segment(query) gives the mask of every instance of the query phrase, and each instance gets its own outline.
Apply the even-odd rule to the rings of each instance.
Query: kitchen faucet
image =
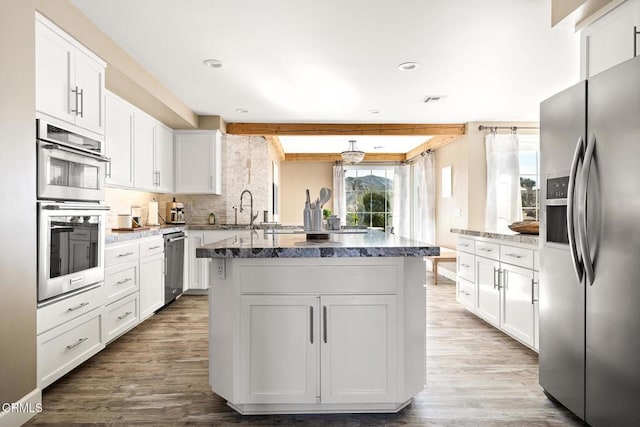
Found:
[[[243,212],[243,198],[246,192],[247,194],[248,192],[250,199],[250,220],[249,227],[252,228],[254,220],[258,217],[259,213],[257,211],[254,217],[253,212],[253,198],[252,193],[248,190],[245,189],[241,194],[240,201],[240,212]]]

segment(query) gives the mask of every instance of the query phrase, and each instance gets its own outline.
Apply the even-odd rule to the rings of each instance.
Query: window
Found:
[[[348,166],[344,165],[345,175],[346,219],[346,226],[363,226],[379,228],[384,228],[392,225],[393,189],[394,170],[392,166]]]
[[[539,163],[540,152],[539,147],[539,135],[519,135],[519,145],[520,183],[522,203],[523,220],[539,220],[539,198],[540,194],[539,175],[540,172]]]

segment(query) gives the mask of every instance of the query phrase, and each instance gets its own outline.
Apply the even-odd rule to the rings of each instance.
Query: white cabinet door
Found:
[[[69,103],[76,101],[72,95],[70,86],[75,78],[72,74],[72,63],[75,47],[61,36],[45,26],[42,22],[36,21],[36,109],[62,120],[74,123],[76,114],[70,110],[76,106]]]
[[[640,24],[640,0],[628,0],[582,30],[581,35],[581,78],[586,79],[634,57],[634,37],[634,27]]]
[[[477,288],[476,309],[477,314],[491,324],[497,327],[500,327],[500,290],[498,286],[498,281],[500,262],[483,257],[475,256],[477,278],[476,283]]]
[[[176,193],[186,193],[221,194],[221,172],[220,133],[216,131],[183,131],[175,133],[175,153]]]
[[[134,114],[134,173],[134,181],[136,189],[154,191],[154,185],[156,181],[156,176],[154,168],[154,144],[155,122],[149,116],[137,111]]]
[[[188,231],[189,263],[189,276],[188,289],[197,290],[205,290],[209,288],[208,277],[209,277],[208,270],[210,262],[208,258],[196,258],[196,248],[204,245],[204,232]]]
[[[142,320],[151,315],[164,304],[164,253],[161,253],[140,259],[140,270],[139,268],[140,280],[139,302],[140,308],[140,319]]]
[[[241,403],[246,404],[273,403],[291,404],[316,403],[317,389],[318,326],[317,297],[285,295],[281,296],[241,295],[240,352],[242,358],[240,362]]]
[[[397,338],[396,297],[392,295],[366,295],[362,296],[321,296],[322,317],[321,346],[321,403],[350,403],[393,402],[396,397]]]
[[[133,168],[134,170],[133,157],[133,151],[134,147],[133,138],[133,126],[134,108],[129,104],[120,98],[110,93],[106,93],[106,124],[105,128],[106,154],[111,160],[109,167],[109,173],[106,179],[107,184],[129,187],[133,187],[134,183]]]
[[[174,153],[173,132],[168,128],[156,122],[155,137],[155,153],[154,160],[156,176],[156,191],[169,193],[173,192],[174,182]]]
[[[104,135],[104,103],[105,63],[50,21],[38,14],[36,14],[36,110],[46,114],[50,117],[93,132],[92,137]]]
[[[503,275],[503,310],[502,323],[501,327],[507,332],[528,345],[533,346],[534,342],[534,305],[532,292],[533,274],[532,270],[522,268],[502,263]]]
[[[80,51],[76,51],[75,58],[75,85],[78,91],[78,112],[75,123],[77,125],[101,135],[104,134],[104,121],[103,117],[104,103],[104,80],[105,70],[103,65],[95,61],[94,59]]]

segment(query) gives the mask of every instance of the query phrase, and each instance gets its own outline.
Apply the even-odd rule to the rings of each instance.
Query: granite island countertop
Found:
[[[499,240],[507,242],[513,242],[538,246],[539,242],[539,235],[525,234],[514,232],[507,232],[485,231],[451,228],[450,231],[457,234]]]
[[[440,255],[440,250],[439,246],[400,237],[380,231],[370,231],[366,233],[350,234],[332,234],[328,240],[307,240],[306,234],[276,234],[266,233],[261,230],[254,230],[248,233],[202,246],[196,249],[196,258],[312,258],[335,257],[418,257]]]

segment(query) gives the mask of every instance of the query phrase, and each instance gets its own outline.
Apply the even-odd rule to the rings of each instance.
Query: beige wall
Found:
[[[484,139],[488,131],[479,131],[477,127],[481,124],[489,126],[504,126],[537,127],[538,123],[524,122],[469,122],[464,136],[458,140],[437,150],[435,156],[436,180],[436,243],[444,247],[454,248],[456,243],[457,235],[450,232],[450,228],[466,228],[476,230],[484,230],[486,197],[486,155],[484,145]],[[452,198],[443,199],[441,193],[441,168],[452,165]],[[517,131],[522,134],[538,132],[534,130],[523,130]]]
[[[312,201],[317,198],[322,187],[333,189],[333,162],[289,162],[280,162],[280,223],[290,225],[301,225],[303,220],[302,213],[306,197],[305,190],[309,188]],[[326,209],[332,209],[332,202],[331,200],[323,207]]]
[[[0,404],[16,402],[36,388],[36,184],[35,137],[35,38],[34,4],[28,0],[1,0],[0,5],[0,57],[2,61],[0,68],[0,179],[0,199],[6,202],[5,226],[3,230],[0,253]]]

